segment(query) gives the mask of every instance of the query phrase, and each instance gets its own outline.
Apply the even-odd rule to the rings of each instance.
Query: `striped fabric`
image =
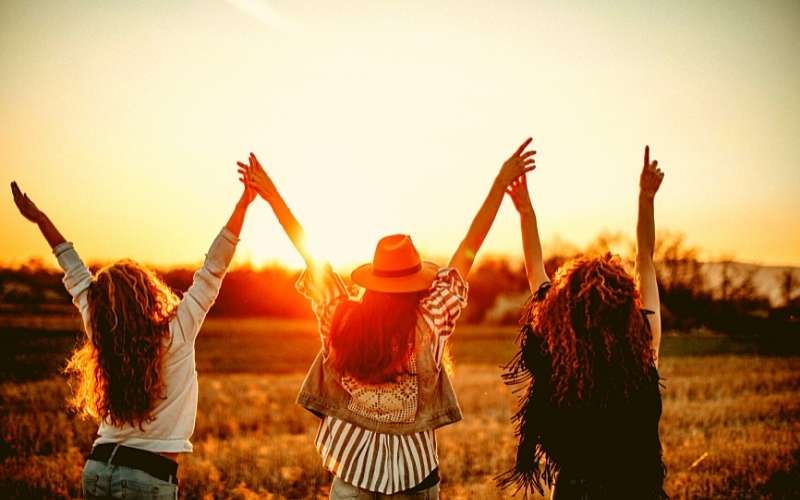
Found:
[[[431,292],[421,302],[422,315],[434,335],[434,356],[437,366],[441,366],[441,361],[444,355],[446,344],[455,327],[456,321],[465,305],[469,287],[454,268],[444,268],[439,271],[431,287]]]
[[[321,423],[315,443],[325,468],[344,481],[363,489],[389,494],[411,488],[423,481],[438,465],[437,445],[434,431],[430,430],[418,433],[403,435],[382,434],[367,430],[334,417],[326,417]]]
[[[434,430],[405,435],[384,434],[367,430],[334,417],[326,416],[321,423],[315,443],[325,468],[341,479],[357,487],[386,494],[391,494],[414,487],[427,477],[438,465],[437,445]],[[466,303],[468,285],[454,268],[443,268],[437,274],[430,288],[429,294],[421,300],[419,312],[434,334],[432,349],[437,365],[441,365],[447,342],[455,327],[455,323]],[[341,278],[327,267],[318,277],[304,272],[297,283],[297,290],[311,301],[313,310],[318,320],[323,352],[327,355],[330,324],[337,305],[350,297]]]

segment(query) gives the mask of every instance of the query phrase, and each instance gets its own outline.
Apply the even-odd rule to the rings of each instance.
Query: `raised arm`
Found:
[[[303,258],[308,268],[313,268],[314,261],[307,247],[304,230],[293,214],[270,178],[266,173],[255,155],[251,153],[249,159],[249,164],[238,162],[240,172],[262,198],[269,203],[279,222],[294,246]]]
[[[467,233],[451,259],[450,266],[458,270],[462,277],[466,279],[474,262],[476,255],[493,223],[507,187],[516,179],[535,168],[535,160],[533,156],[537,151],[525,151],[532,139],[528,138],[504,163],[493,184],[485,200],[474,219]]]
[[[183,342],[193,342],[198,334],[206,315],[216,300],[229,267],[234,255],[248,207],[255,197],[255,190],[245,181],[242,194],[236,203],[227,223],[217,235],[211,244],[207,253],[203,264],[194,274],[192,284],[185,293],[178,306],[174,321]]]
[[[549,281],[544,265],[543,254],[538,229],[537,221],[528,190],[526,175],[522,175],[511,184],[507,191],[511,198],[520,216],[521,231],[526,274],[531,292],[536,293],[542,284]]]
[[[225,227],[234,235],[239,237],[248,208],[256,196],[256,191],[243,177],[241,180],[244,184],[244,188],[241,197],[237,202],[231,215]]]
[[[42,234],[47,241],[57,259],[59,265],[64,272],[63,282],[65,287],[72,297],[73,302],[80,312],[85,325],[89,325],[89,307],[86,293],[92,282],[92,275],[78,255],[72,244],[66,240],[50,220],[30,199],[27,194],[23,194],[16,183],[12,182],[11,186],[14,200],[21,214],[27,219],[37,224]],[[85,332],[90,335],[90,329],[86,327]]]
[[[640,177],[640,186],[638,204],[636,269],[642,305],[647,310],[653,312],[647,314],[653,336],[652,345],[657,364],[658,360],[661,337],[661,321],[660,302],[653,257],[655,241],[654,199],[665,174],[657,167],[658,161],[650,162],[649,151],[649,145],[645,149],[643,167]]]
[[[43,211],[39,210],[32,200],[31,201],[27,194],[21,192],[16,182],[12,182],[11,187],[14,201],[21,214],[27,219],[38,226],[42,234],[52,249],[65,242],[65,239],[52,222]]]
[[[296,283],[296,289],[310,301],[312,309],[318,321],[318,328],[323,354],[327,356],[329,349],[329,335],[335,311],[339,304],[349,299],[347,288],[339,276],[325,263],[316,261],[307,247],[304,230],[291,211],[269,176],[266,173],[255,155],[251,153],[248,164],[238,163],[244,181],[249,182],[261,197],[268,202],[282,227],[296,249],[304,259],[307,269],[301,274]]]

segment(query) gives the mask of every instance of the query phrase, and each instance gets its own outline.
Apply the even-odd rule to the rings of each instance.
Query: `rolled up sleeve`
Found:
[[[455,328],[456,322],[467,304],[468,290],[468,284],[455,268],[442,268],[438,272],[429,289],[429,293],[421,302],[421,307],[424,313],[424,317],[434,335],[433,349],[435,361],[439,364],[444,354],[446,343]]]
[[[64,276],[62,280],[66,289],[71,295],[73,303],[78,309],[81,314],[85,331],[90,337],[88,303],[87,292],[92,282],[93,277],[91,273],[79,256],[71,242],[64,242],[54,247],[53,252],[57,259],[59,265],[64,272]]]
[[[349,299],[347,288],[339,275],[334,272],[329,265],[325,264],[318,269],[305,269],[296,282],[295,287],[300,294],[310,301],[312,309],[318,321],[318,332],[320,336],[323,351],[326,355],[328,351],[328,340],[335,311],[339,304]]]
[[[187,342],[195,339],[205,317],[217,298],[223,280],[234,254],[239,238],[227,229],[223,228],[214,240],[209,249],[202,267],[195,272],[192,285],[186,292],[178,306],[175,320],[182,339]]]

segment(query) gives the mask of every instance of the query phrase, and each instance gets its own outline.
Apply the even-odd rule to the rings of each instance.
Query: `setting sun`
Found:
[[[683,13],[657,6],[604,10],[561,3],[482,5],[406,3],[400,16],[384,3],[361,3],[357,9],[340,9],[323,2],[308,8],[286,2],[207,2],[202,10],[182,4],[163,5],[156,22],[142,4],[119,9],[87,2],[74,9],[58,2],[43,10],[28,2],[4,2],[3,84],[0,165],[6,180],[15,179],[50,211],[91,261],[129,256],[159,265],[197,262],[236,194],[235,162],[257,153],[326,257],[339,266],[368,260],[380,235],[408,232],[426,256],[445,259],[453,252],[506,155],[525,136],[532,134],[540,161],[529,182],[539,210],[546,216],[541,225],[545,246],[556,238],[583,245],[603,229],[633,234],[635,185],[641,147],[648,142],[670,173],[657,209],[664,216],[660,228],[682,232],[712,260],[723,256],[774,264],[800,264],[800,210],[793,144],[800,135],[796,94],[800,76],[793,61],[794,23],[777,7],[738,6],[738,17],[718,17],[711,6],[693,5]],[[264,207],[258,207],[246,225],[240,259],[300,265]],[[16,237],[0,240],[0,261],[13,263],[48,254],[5,202],[0,224]],[[520,255],[516,220],[503,209],[485,247],[488,252]],[[687,30],[705,18],[716,20],[700,30]],[[647,26],[646,35],[625,29],[628,25]]]
[[[0,498],[407,499],[451,500],[572,499],[800,498],[800,64],[800,0],[660,2],[390,0],[1,0],[0,5],[0,175],[6,184],[0,218]]]

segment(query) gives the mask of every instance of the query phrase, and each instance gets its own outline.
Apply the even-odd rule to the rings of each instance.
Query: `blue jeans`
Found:
[[[82,491],[85,499],[115,499],[119,498],[134,499],[151,499],[155,500],[178,499],[178,485],[158,479],[140,470],[122,466],[111,465],[95,460],[87,460],[83,470],[82,479]]]

